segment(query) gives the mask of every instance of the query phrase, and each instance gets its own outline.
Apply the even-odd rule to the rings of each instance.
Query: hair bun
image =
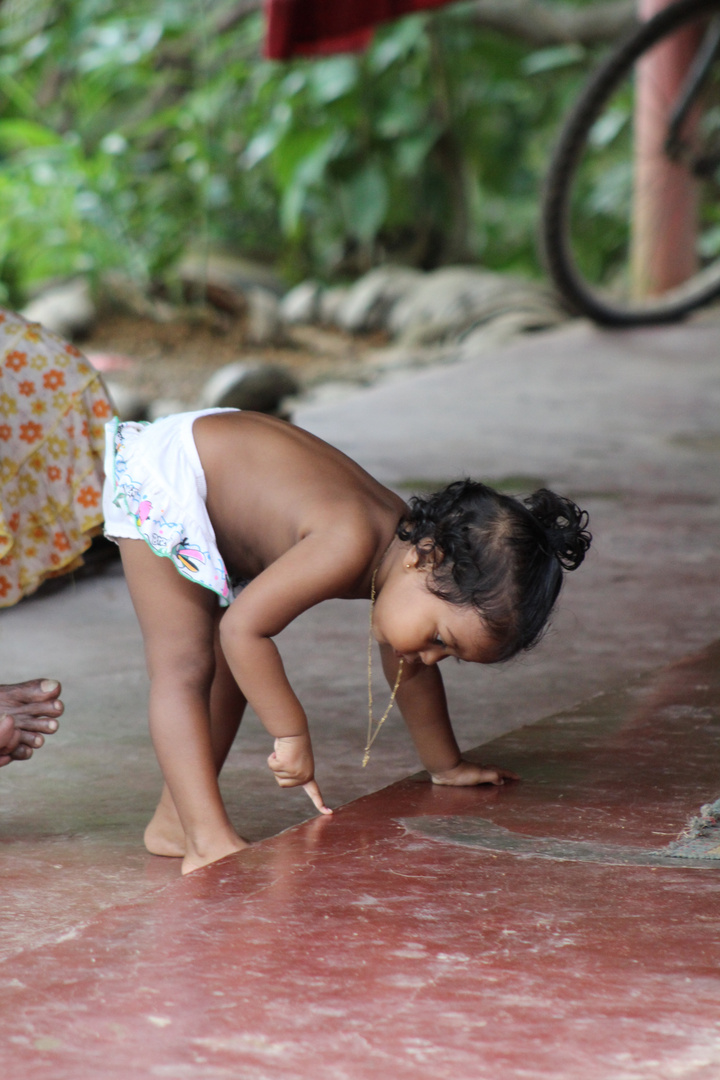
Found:
[[[540,523],[546,534],[550,550],[565,570],[574,570],[580,566],[591,543],[592,537],[586,526],[589,520],[587,512],[580,509],[574,502],[545,488],[538,490],[525,500],[525,504],[534,518]]]

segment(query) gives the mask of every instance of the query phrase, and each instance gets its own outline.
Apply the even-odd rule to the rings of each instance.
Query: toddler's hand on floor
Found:
[[[308,733],[303,735],[283,737],[275,739],[274,750],[267,760],[268,765],[275,776],[276,782],[282,787],[302,786],[320,813],[332,815],[332,810],[326,806],[317,783],[314,779],[314,761],[311,742]]]
[[[519,780],[518,776],[511,771],[500,769],[490,766],[479,765],[462,758],[458,765],[451,769],[436,773],[431,773],[432,783],[443,786],[471,786],[488,783],[498,786],[503,786],[505,779]]]

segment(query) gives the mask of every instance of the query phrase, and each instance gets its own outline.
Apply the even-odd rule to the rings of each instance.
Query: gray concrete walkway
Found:
[[[294,420],[345,450],[384,481],[405,493],[468,473],[514,491],[547,484],[571,496],[589,510],[595,541],[588,562],[569,579],[554,626],[535,652],[500,669],[447,665],[450,700],[461,745],[469,748],[640,676],[720,638],[720,319],[707,318],[686,326],[628,333],[603,332],[579,322],[557,332],[532,337],[469,362],[395,378],[336,403],[298,408]],[[160,780],[146,729],[146,685],[140,638],[121,574],[118,569],[0,613],[1,681],[47,675],[62,679],[66,712],[60,731],[31,762],[11,765],[0,772],[0,852],[6,932],[0,940],[0,958],[76,933],[97,911],[160,888],[180,875],[177,862],[149,857],[142,848],[142,828],[156,801]],[[319,781],[328,802],[337,806],[413,772],[418,764],[398,715],[387,721],[367,769],[361,769],[366,717],[365,703],[367,604],[335,601],[309,613],[282,635],[281,648],[294,684],[311,715]],[[309,816],[312,808],[303,792],[281,792],[263,763],[271,744],[255,718],[248,717],[223,775],[227,800],[238,829],[251,840],[263,839]]]

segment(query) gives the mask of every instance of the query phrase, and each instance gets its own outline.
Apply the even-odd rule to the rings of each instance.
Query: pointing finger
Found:
[[[306,793],[320,813],[330,815],[333,813],[332,809],[326,806],[316,781],[312,780],[302,786]]]

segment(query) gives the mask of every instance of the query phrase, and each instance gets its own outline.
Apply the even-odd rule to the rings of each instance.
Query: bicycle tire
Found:
[[[579,263],[572,225],[573,203],[593,135],[602,119],[604,108],[631,78],[637,62],[653,48],[692,24],[720,11],[720,0],[680,0],[642,24],[621,42],[594,72],[564,124],[549,166],[541,204],[541,253],[550,277],[570,308],[602,324],[618,326],[633,326],[675,321],[720,295],[720,249],[693,277],[662,295],[642,300],[625,296],[617,285],[609,289],[591,278]],[[718,185],[716,224],[712,226],[720,234],[720,189]],[[633,137],[629,137],[630,155]]]

